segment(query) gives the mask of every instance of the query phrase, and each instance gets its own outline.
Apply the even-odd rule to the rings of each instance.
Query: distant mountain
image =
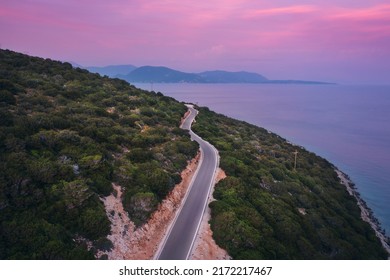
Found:
[[[198,73],[188,73],[160,66],[144,66],[135,69],[129,73],[124,75],[116,75],[115,77],[123,79],[131,83],[137,82],[140,83],[260,83],[293,84],[328,84],[323,82],[311,81],[280,80],[270,80],[260,74],[242,71],[240,72],[231,72],[219,70],[213,71],[209,71]]]
[[[162,66],[147,66],[137,67],[131,64],[125,65],[112,65],[101,67],[85,67],[76,63],[72,63],[73,67],[86,69],[91,72],[100,74],[102,76],[107,76],[113,78],[119,78],[131,83],[257,83],[280,84],[331,84],[331,83],[316,81],[294,80],[271,80],[260,74],[246,71],[232,72],[220,70],[210,71],[206,71],[198,73],[189,73],[176,70]]]
[[[93,73],[97,73],[103,76],[105,75],[113,78],[118,76],[119,75],[126,75],[133,71],[133,70],[137,68],[136,66],[132,65],[109,65],[111,66],[99,67],[93,67],[95,66],[88,67],[84,67],[84,68]]]
[[[117,77],[124,79],[129,82],[143,82],[150,83],[148,82],[165,83],[181,83],[179,82],[188,83],[260,83],[270,81],[263,76],[256,73],[251,73],[242,71],[240,72],[230,72],[218,70],[216,71],[209,71],[198,73],[188,73],[179,71],[165,67],[144,66],[136,69],[126,75],[118,75]]]
[[[136,69],[126,75],[119,75],[116,77],[122,78],[129,82],[143,82],[150,83],[148,82],[165,83],[178,83],[182,82],[193,83],[202,83],[203,79],[198,74],[188,73],[183,72],[175,70],[165,67],[144,66]]]
[[[74,69],[75,68],[80,68],[85,69],[85,67],[75,62],[70,61],[69,64],[70,62]],[[62,61],[65,62],[67,61]]]
[[[210,71],[206,71],[198,73],[188,73],[162,66],[147,66],[137,67],[131,64],[125,65],[112,65],[101,67],[92,66],[90,67],[85,67],[73,62],[72,63],[73,67],[86,69],[91,72],[100,74],[102,76],[107,76],[113,78],[119,78],[131,83],[249,83],[288,84],[331,84],[326,82],[298,80],[271,80],[260,74],[246,71],[232,72],[220,70]]]

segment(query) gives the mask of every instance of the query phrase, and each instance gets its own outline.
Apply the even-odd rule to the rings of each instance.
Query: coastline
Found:
[[[389,138],[388,130],[382,129],[390,117],[388,107],[390,100],[385,98],[390,86],[383,87],[356,85],[340,85],[332,87],[323,87],[319,86],[309,87],[298,86],[252,85],[238,84],[226,85],[216,84],[212,85],[190,84],[173,85],[165,84],[154,84],[155,91],[159,91],[182,102],[192,102],[202,106],[206,106],[211,110],[235,119],[241,120],[276,133],[290,142],[299,146],[303,146],[308,150],[326,159],[334,165],[347,165],[360,193],[380,220],[382,227],[386,229],[387,235],[390,236],[390,206],[389,201],[390,169],[388,164],[389,160],[390,142],[381,140]],[[362,114],[358,113],[372,110],[373,107],[379,109],[371,114]],[[370,192],[368,185],[372,190],[370,200],[366,199],[366,191]],[[145,84],[144,89],[150,88],[150,84]],[[341,106],[352,102],[353,106]],[[333,114],[328,114],[331,109]],[[372,96],[369,100],[365,98]],[[364,172],[365,176],[361,177]]]
[[[335,166],[335,171],[339,177],[340,181],[346,188],[349,194],[355,198],[357,202],[357,204],[361,211],[361,216],[362,220],[368,223],[375,232],[376,236],[378,237],[381,242],[382,246],[387,252],[390,260],[390,237],[386,235],[385,231],[381,226],[379,221],[374,215],[373,211],[369,208],[367,204],[361,197],[354,184],[348,175],[343,172],[336,167]]]

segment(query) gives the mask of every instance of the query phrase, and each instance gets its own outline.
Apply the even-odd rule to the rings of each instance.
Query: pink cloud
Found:
[[[318,9],[314,6],[306,5],[297,5],[299,6],[295,6],[281,7],[264,9],[260,9],[249,11],[248,12],[245,17],[249,17],[249,18],[253,17],[272,16],[283,16],[291,14],[304,14],[311,13],[317,10]]]
[[[364,52],[369,47],[374,47],[380,49],[389,54],[390,17],[390,5],[381,5],[373,7],[356,9],[348,9],[335,7],[324,9],[318,7],[308,6],[300,6],[261,10],[251,11],[246,15],[241,27],[246,25],[259,26],[259,28],[251,28],[248,33],[247,40],[243,40],[246,44],[261,47],[271,47],[277,50],[289,49],[297,53],[304,51],[309,53],[320,52],[355,50],[358,49]],[[290,17],[285,16],[280,19],[277,17],[285,13],[289,13]]]
[[[316,37],[317,41],[312,44],[324,44],[329,47],[336,49],[342,50],[346,48],[353,49],[360,49],[364,51],[368,46],[385,49],[389,54],[390,46],[390,5],[380,5],[374,7],[355,9],[347,9],[333,8],[332,10],[319,14],[317,18],[306,26],[302,26],[302,31],[307,33],[307,37]]]
[[[365,8],[355,9],[338,9],[337,13],[333,15],[329,15],[329,18],[342,19],[355,20],[359,21],[372,20],[385,19],[390,20],[388,16],[390,13],[390,4],[382,4],[384,5],[379,5]]]
[[[38,13],[32,9],[27,11],[25,10],[19,10],[12,8],[4,8],[0,10],[0,15],[5,18],[12,18],[13,21],[22,23],[28,22],[30,25],[25,27],[30,28],[34,26],[38,26],[47,27],[41,30],[44,31],[49,25],[51,28],[58,27],[56,28],[70,29],[80,31],[96,31],[93,27],[93,25],[89,24],[84,21],[69,20],[69,19],[58,17],[52,17],[50,11],[46,10],[40,10]]]

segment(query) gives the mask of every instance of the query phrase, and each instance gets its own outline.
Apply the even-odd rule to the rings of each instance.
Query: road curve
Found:
[[[199,143],[201,152],[200,162],[195,174],[191,182],[182,206],[171,225],[159,251],[157,253],[155,258],[163,260],[183,260],[188,259],[192,249],[207,203],[210,192],[215,182],[215,175],[219,162],[218,153],[214,146],[205,141],[197,135],[191,129],[191,125],[195,118],[198,112],[191,105],[187,105],[190,113],[186,118],[181,127],[183,129],[189,130],[191,139]]]

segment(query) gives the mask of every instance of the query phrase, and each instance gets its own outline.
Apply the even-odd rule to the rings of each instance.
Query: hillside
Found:
[[[70,64],[28,56],[6,50],[0,50],[0,259],[93,259],[97,250],[110,250],[112,245],[107,237],[110,231],[110,224],[101,198],[117,194],[111,183],[122,185],[124,209],[137,226],[143,225],[174,186],[181,180],[180,173],[197,152],[198,146],[190,140],[187,132],[177,128],[186,110],[184,105],[162,94],[140,90],[119,79],[110,79],[79,68],[75,69]],[[215,241],[235,259],[386,259],[387,255],[369,225],[361,220],[356,201],[340,183],[332,164],[300,147],[294,146],[280,137],[261,128],[217,114],[205,108],[201,108],[193,130],[218,149],[221,157],[220,164],[228,176],[215,187],[211,224]],[[299,151],[297,169],[293,163],[293,153]]]
[[[180,173],[197,151],[197,146],[184,131],[178,128],[181,118],[186,111],[186,107],[170,98],[136,89],[122,80],[105,78],[81,69],[75,69],[69,64],[27,56],[9,51],[0,50],[0,242],[0,259],[77,259],[94,258],[95,249],[110,248],[110,243],[106,238],[111,228],[100,198],[113,192],[112,181],[124,187],[124,208],[137,225],[143,224],[175,184],[181,180]],[[92,241],[92,250],[87,250],[88,241]]]
[[[193,130],[215,146],[219,151],[221,158],[220,165],[228,177],[216,184],[214,195],[215,201],[210,204],[212,212],[211,226],[214,238],[219,246],[227,250],[234,259],[387,259],[387,254],[369,224],[362,221],[355,198],[350,195],[340,181],[332,164],[301,147],[293,145],[279,136],[261,128],[217,114],[205,108],[201,108]],[[297,165],[294,169],[294,151],[298,152]]]

